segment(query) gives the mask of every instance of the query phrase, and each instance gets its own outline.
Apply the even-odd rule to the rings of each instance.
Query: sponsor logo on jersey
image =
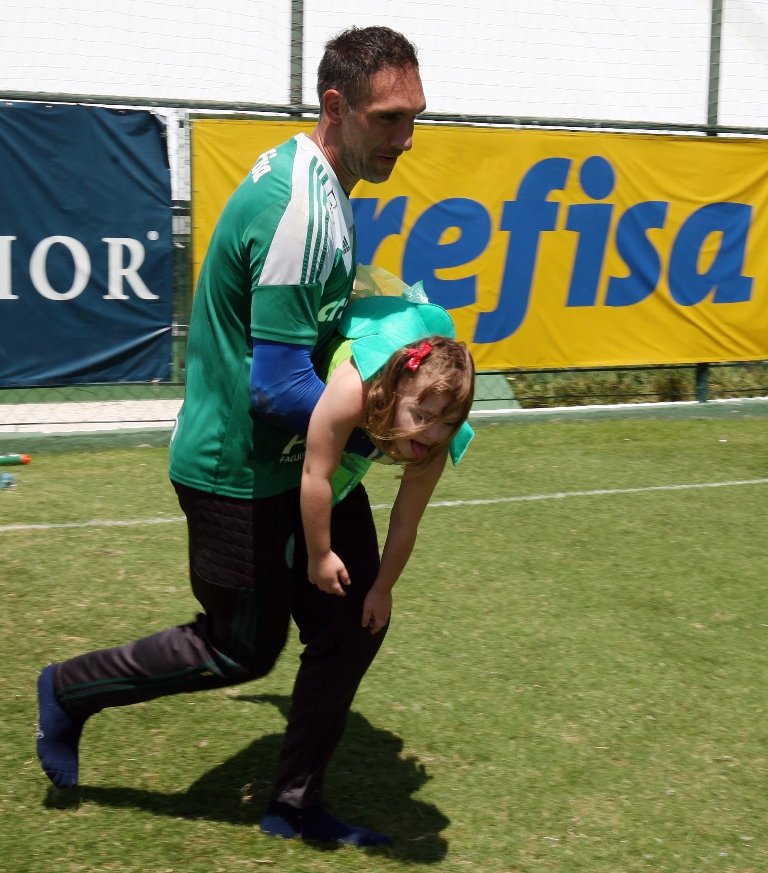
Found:
[[[305,439],[298,434],[294,434],[282,449],[279,463],[283,464],[288,463],[299,463],[303,461],[305,453]]]
[[[318,323],[332,322],[340,318],[341,313],[346,306],[348,301],[347,298],[341,298],[327,304],[320,309],[318,315]]]
[[[271,158],[275,157],[277,153],[275,149],[271,149],[259,156],[251,171],[251,176],[254,183],[258,182],[261,177],[271,172],[271,166],[269,162]]]

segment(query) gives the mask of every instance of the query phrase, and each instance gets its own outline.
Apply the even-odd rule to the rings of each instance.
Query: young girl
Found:
[[[473,399],[475,366],[465,345],[456,341],[453,324],[447,312],[439,306],[393,297],[371,297],[350,303],[340,323],[341,344],[331,360],[328,384],[310,420],[301,488],[301,509],[308,555],[309,580],[325,593],[342,596],[352,581],[342,560],[331,550],[331,507],[361,479],[367,465],[352,466],[354,456],[343,456],[344,447],[354,428],[363,428],[379,451],[383,462],[400,464],[404,467],[376,580],[364,601],[362,624],[376,634],[388,623],[391,611],[392,589],[408,561],[415,542],[418,525],[449,455],[457,464],[474,434],[466,422]]]

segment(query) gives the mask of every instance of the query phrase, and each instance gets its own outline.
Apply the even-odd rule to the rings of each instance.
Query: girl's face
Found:
[[[392,440],[392,455],[402,460],[423,460],[431,446],[449,442],[460,423],[453,411],[449,412],[451,398],[429,393],[419,400],[421,394],[429,384],[429,374],[419,372],[413,377],[405,376],[398,385],[398,400],[394,423],[394,430],[405,435]]]

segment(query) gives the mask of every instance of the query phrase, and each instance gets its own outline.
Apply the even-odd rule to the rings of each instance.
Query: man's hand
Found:
[[[321,557],[315,560],[310,559],[308,563],[308,577],[310,582],[326,593],[342,596],[346,594],[344,588],[350,584],[350,579],[344,563],[333,551],[329,551]]]
[[[362,626],[370,629],[371,633],[377,633],[387,624],[390,618],[392,607],[392,596],[391,591],[381,591],[374,586],[369,592],[364,602],[362,618]]]

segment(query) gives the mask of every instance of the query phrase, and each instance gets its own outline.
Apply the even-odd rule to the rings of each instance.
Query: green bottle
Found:
[[[21,465],[30,463],[31,459],[31,456],[26,454],[10,453],[12,454],[0,454],[0,465]]]

